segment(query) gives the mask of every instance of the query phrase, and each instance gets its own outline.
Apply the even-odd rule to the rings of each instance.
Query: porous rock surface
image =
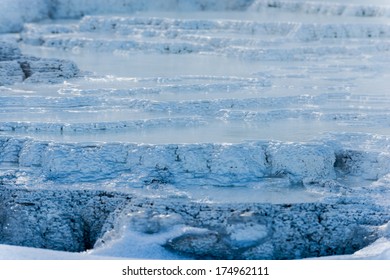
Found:
[[[194,230],[179,233],[166,240],[164,247],[172,252],[192,258],[207,259],[293,259],[341,254],[350,254],[368,245],[380,237],[379,226],[387,222],[390,217],[388,209],[372,204],[368,201],[341,198],[337,200],[318,203],[276,204],[245,203],[235,204],[213,204],[177,201],[168,204],[162,199],[139,198],[116,192],[85,190],[33,190],[2,188],[0,192],[0,243],[77,252],[92,248],[96,243],[101,245],[111,240],[114,231],[119,233],[124,225],[133,231],[148,235],[158,234],[180,225]]]
[[[46,59],[22,55],[21,51],[16,44],[0,41],[0,86],[5,85],[10,85],[22,81],[34,83],[56,83],[64,81],[64,80],[78,76],[80,72],[76,64],[68,60],[56,59]]]

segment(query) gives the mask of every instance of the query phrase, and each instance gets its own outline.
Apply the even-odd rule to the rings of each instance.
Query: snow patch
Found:
[[[274,176],[287,175],[293,181],[301,182],[302,180],[309,181],[314,181],[325,178],[335,178],[334,168],[335,158],[334,150],[331,148],[324,145],[306,145],[277,143],[271,146],[267,151],[269,156],[267,160],[271,162],[272,169],[272,173]]]
[[[227,227],[227,232],[230,236],[231,240],[237,245],[235,246],[244,247],[249,246],[255,244],[268,235],[268,231],[266,225],[240,223],[241,224],[234,224]]]

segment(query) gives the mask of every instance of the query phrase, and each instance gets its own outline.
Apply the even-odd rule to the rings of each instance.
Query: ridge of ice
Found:
[[[79,70],[75,63],[67,60],[53,59],[49,59],[25,56],[21,54],[21,51],[16,44],[0,41],[0,86],[8,85],[22,82],[22,81],[34,83],[54,83],[63,81],[70,78],[75,77],[79,74]]]
[[[326,143],[308,143],[256,142],[241,144],[183,144],[151,145],[116,143],[64,144],[38,141],[20,138],[11,138],[2,136],[0,140],[1,163],[13,163],[21,168],[29,167],[34,169],[46,179],[71,183],[119,177],[130,182],[129,187],[142,186],[157,183],[173,183],[184,186],[196,181],[220,185],[233,185],[239,182],[252,182],[268,176],[287,176],[293,182],[318,182],[323,179],[335,179],[334,165],[348,174],[358,175],[371,180],[376,180],[390,172],[389,152],[362,151],[349,149],[340,150],[340,146],[330,142]],[[94,165],[89,164],[94,161]]]
[[[228,10],[233,11],[254,11],[259,12],[265,9],[280,9],[285,11],[297,13],[320,14],[326,14],[336,16],[379,17],[388,17],[390,14],[390,9],[383,1],[378,4],[343,4],[327,2],[316,2],[260,0],[236,0],[232,1],[216,0],[209,1],[199,0],[195,0],[191,1],[187,0],[158,0],[146,2],[139,0],[120,0],[100,1],[97,6],[96,1],[86,0],[34,0],[29,2],[29,5],[25,5],[25,1],[19,0],[2,0],[0,3],[0,8],[3,12],[0,16],[0,33],[15,32],[22,31],[24,23],[52,18],[79,18],[87,14],[94,14],[133,13],[139,11],[206,11],[224,11]]]
[[[217,144],[165,145],[111,144],[95,144],[85,145],[49,143],[33,141],[25,139],[16,139],[1,137],[0,153],[2,162],[14,163],[22,167],[38,167],[39,173],[49,180],[64,181],[69,183],[105,179],[118,176],[122,174],[132,182],[128,187],[148,184],[159,183],[173,183],[181,185],[192,184],[191,181],[197,181],[201,179],[217,185],[226,185],[254,181],[265,176],[285,175],[290,177],[292,181],[327,179],[332,179],[334,175],[333,167],[335,160],[334,150],[321,144],[315,145],[272,143],[251,143],[229,145]],[[94,165],[89,164],[94,161]]]
[[[390,37],[390,25],[386,23],[330,23],[322,24],[318,23],[270,22],[264,22],[229,20],[201,20],[140,17],[128,17],[86,16],[79,23],[79,29],[51,32],[44,28],[35,28],[33,24],[28,25],[22,35],[24,42],[30,44],[69,50],[84,48],[102,52],[120,52],[143,51],[159,53],[181,54],[196,53],[207,53],[259,60],[306,60],[313,56],[321,56],[333,54],[344,54],[354,56],[363,51],[371,50],[385,52],[389,51],[389,46],[385,41],[381,44],[374,46],[369,45],[357,46],[309,46],[305,48],[294,46],[295,42],[313,42],[332,39],[378,39]],[[277,36],[286,47],[282,49],[278,46],[278,39],[268,43],[266,37],[270,35]],[[104,33],[112,33],[120,35],[120,37],[107,39],[93,36]],[[222,34],[211,38],[201,33],[211,30]],[[239,38],[228,38],[226,34],[239,36]],[[268,49],[262,49],[265,45]]]

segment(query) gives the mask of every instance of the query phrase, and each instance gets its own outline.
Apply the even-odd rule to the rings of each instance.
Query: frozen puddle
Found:
[[[262,182],[254,184],[248,184],[241,186],[202,186],[199,188],[187,188],[180,189],[182,193],[188,195],[190,199],[198,202],[219,203],[265,203],[278,204],[301,203],[317,202],[326,196],[321,193],[311,192],[301,186],[291,186],[289,180],[273,178],[275,179],[266,179]]]
[[[43,248],[111,257],[166,259],[188,258],[203,259],[294,259],[353,253],[385,235],[380,227],[389,221],[390,125],[388,87],[390,38],[390,6],[376,2],[370,6],[360,3],[288,1],[231,1],[227,4],[179,4],[176,11],[165,2],[157,2],[149,9],[144,5],[140,11],[128,4],[128,14],[118,14],[118,5],[100,11],[86,6],[74,6],[74,12],[59,1],[59,8],[49,12],[53,17],[66,18],[25,24],[19,33],[0,36],[0,243]]]

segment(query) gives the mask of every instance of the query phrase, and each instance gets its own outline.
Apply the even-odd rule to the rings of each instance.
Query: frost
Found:
[[[23,56],[18,47],[11,43],[0,42],[0,86],[5,85],[9,85],[24,81],[34,83],[56,83],[61,82],[67,79],[76,77],[79,73],[78,67],[71,61],[55,59],[43,59],[35,57],[31,57]]]
[[[0,63],[0,85],[8,85],[16,83],[21,82],[24,80],[24,74],[21,68],[19,63],[15,61],[3,61],[1,62]]]
[[[314,181],[323,178],[335,178],[334,170],[335,156],[334,152],[331,148],[322,145],[320,146],[311,145],[311,146],[295,144],[274,144],[267,150],[272,166],[272,174],[279,175],[287,174],[294,181],[300,181],[304,178],[307,180],[312,180]]]

